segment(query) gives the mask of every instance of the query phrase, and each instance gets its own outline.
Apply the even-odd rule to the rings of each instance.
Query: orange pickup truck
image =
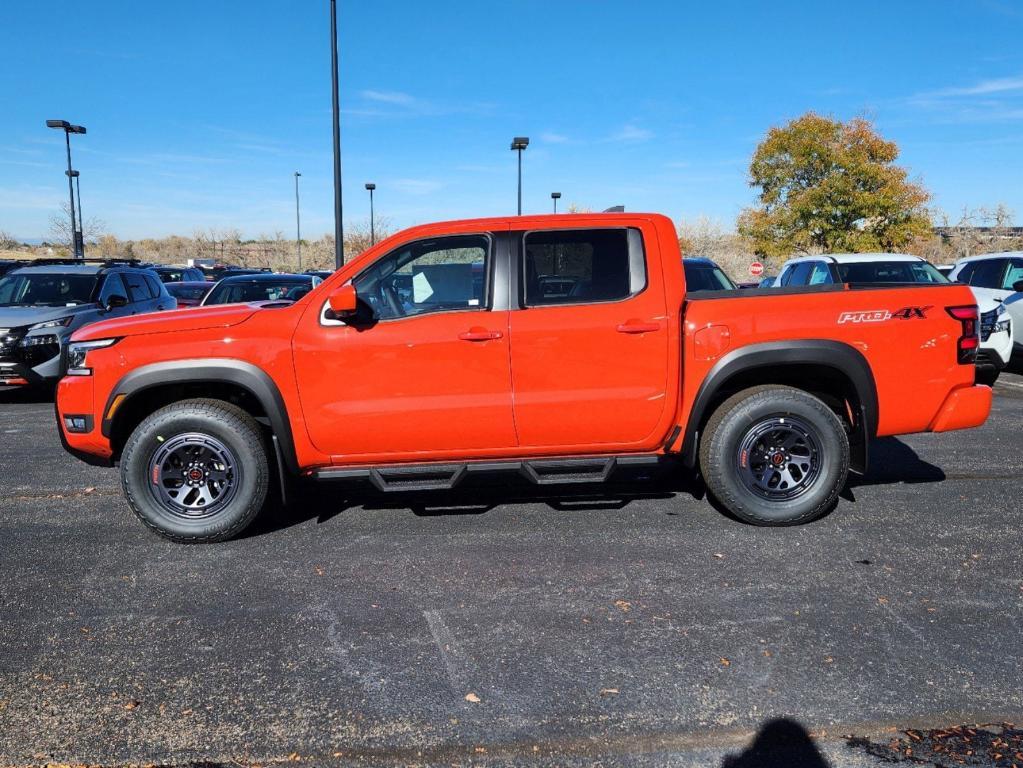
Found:
[[[710,493],[737,517],[759,525],[810,522],[833,507],[850,471],[864,471],[872,437],[976,427],[990,410],[992,389],[974,384],[978,310],[968,286],[833,286],[687,293],[677,237],[670,219],[654,214],[584,214],[467,220],[414,227],[379,242],[297,302],[226,305],[95,323],[77,332],[67,350],[57,398],[57,418],[65,448],[89,462],[119,465],[123,488],[132,511],[153,531],[180,542],[216,541],[238,534],[257,516],[277,476],[283,490],[292,478],[369,481],[383,491],[448,489],[475,473],[515,472],[538,484],[602,481],[619,467],[671,460],[702,475]]]

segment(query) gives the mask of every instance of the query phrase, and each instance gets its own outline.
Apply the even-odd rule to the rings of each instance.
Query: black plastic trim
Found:
[[[865,471],[869,440],[876,436],[878,421],[878,400],[875,380],[868,362],[858,350],[844,343],[830,340],[799,340],[795,341],[762,343],[739,348],[723,356],[712,368],[701,385],[689,416],[681,453],[685,465],[693,468],[696,464],[700,426],[709,414],[707,410],[721,388],[734,376],[755,369],[770,368],[772,372],[787,365],[818,365],[836,370],[850,380],[856,392],[861,411],[860,423],[852,463],[856,471]]]
[[[253,364],[229,358],[214,358],[170,361],[143,366],[125,375],[112,390],[104,407],[101,428],[103,436],[109,438],[112,430],[112,421],[105,418],[115,397],[121,394],[126,395],[126,399],[119,407],[119,413],[133,397],[143,391],[167,384],[218,382],[234,384],[247,390],[258,400],[268,417],[273,433],[279,442],[282,456],[289,471],[297,474],[299,470],[295,450],[293,437],[285,403],[276,385],[267,373]]]
[[[450,490],[471,475],[513,472],[538,485],[606,482],[621,467],[652,466],[665,461],[665,455],[653,455],[574,457],[522,460],[501,460],[458,463],[429,463],[350,467],[326,467],[313,472],[312,477],[319,481],[354,480],[368,481],[382,492],[407,492],[431,490]]]

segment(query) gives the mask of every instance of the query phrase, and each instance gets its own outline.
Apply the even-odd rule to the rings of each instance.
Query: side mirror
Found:
[[[108,311],[125,306],[129,303],[127,298],[124,295],[114,294],[107,298],[105,309]]]
[[[1019,280],[1012,284],[1012,290],[1018,293],[1023,293],[1023,280]]]
[[[335,316],[340,317],[351,316],[357,311],[358,299],[356,289],[352,284],[349,283],[333,290],[328,297],[328,303]]]

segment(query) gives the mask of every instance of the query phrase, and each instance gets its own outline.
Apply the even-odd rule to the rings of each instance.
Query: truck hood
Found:
[[[260,306],[253,304],[232,304],[225,305],[150,313],[144,315],[106,320],[88,325],[73,334],[72,341],[84,341],[104,338],[133,336],[231,327],[244,321],[257,312]]]
[[[0,307],[0,328],[15,328],[58,319],[86,311],[95,311],[99,305],[92,303],[67,306],[20,306]]]

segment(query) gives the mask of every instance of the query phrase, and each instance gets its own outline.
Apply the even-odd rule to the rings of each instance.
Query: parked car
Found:
[[[203,299],[215,285],[204,280],[183,282],[172,282],[164,284],[168,293],[176,299],[179,308],[193,307],[201,305]]]
[[[940,273],[947,278],[952,279],[951,274],[954,269],[954,265],[935,265],[935,269]]]
[[[17,260],[0,260],[0,277],[12,270],[21,266],[24,266],[26,262]]]
[[[159,277],[162,282],[167,283],[174,283],[204,281],[205,277],[204,273],[199,268],[193,267],[186,267],[163,265],[155,265],[150,267]]]
[[[784,291],[687,293],[674,223],[655,214],[564,214],[483,219],[418,226],[393,236],[391,248],[365,252],[297,301],[219,305],[157,317],[113,320],[80,329],[68,352],[68,374],[58,386],[57,421],[67,449],[92,462],[118,463],[128,504],[148,528],[178,542],[210,542],[235,536],[253,521],[267,498],[272,473],[318,481],[366,481],[385,491],[447,490],[472,474],[511,472],[539,484],[607,481],[618,467],[666,463],[692,469],[699,463],[709,492],[736,517],[759,526],[810,522],[833,508],[849,471],[865,471],[869,441],[877,436],[970,428],[985,422],[993,390],[974,384],[978,315],[969,288],[948,283]],[[573,283],[570,291],[546,292],[552,278]]]
[[[777,282],[780,287],[845,283],[856,285],[884,283],[893,284],[944,284],[950,281],[935,267],[922,258],[913,255],[882,253],[835,254],[792,259],[784,265]],[[973,290],[981,316],[980,345],[976,362],[978,383],[993,385],[1009,361],[1013,347],[1013,329],[1003,307],[987,294]]]
[[[322,280],[329,278],[333,273],[333,271],[327,270],[306,270],[303,274],[311,275],[318,277]]]
[[[296,301],[308,293],[314,287],[323,281],[319,278],[309,275],[272,273],[268,274],[251,274],[225,277],[215,284],[202,301],[202,306],[247,302],[278,301]]]
[[[54,381],[61,376],[60,362],[61,352],[74,332],[97,321],[177,307],[176,303],[156,277],[147,270],[119,262],[86,262],[70,260],[45,260],[36,265],[18,267],[0,278],[0,384],[36,385]]]
[[[771,275],[762,277],[758,284],[757,288],[767,288],[774,287],[778,276]]]
[[[703,257],[684,257],[683,262],[683,269],[687,292],[701,291],[736,290],[736,285],[713,260]]]
[[[982,316],[982,326],[986,322],[989,331],[993,329],[992,324],[1007,323],[1013,326],[1013,345],[1017,354],[1023,354],[1023,252],[1004,252],[963,258],[954,265],[952,279],[970,285],[978,300],[984,299],[1001,304],[1002,312],[996,312],[988,305],[986,316]]]
[[[225,277],[232,276],[269,273],[273,271],[268,268],[246,268],[229,265],[218,265],[211,267],[202,267],[201,269],[207,281],[216,282]]]

